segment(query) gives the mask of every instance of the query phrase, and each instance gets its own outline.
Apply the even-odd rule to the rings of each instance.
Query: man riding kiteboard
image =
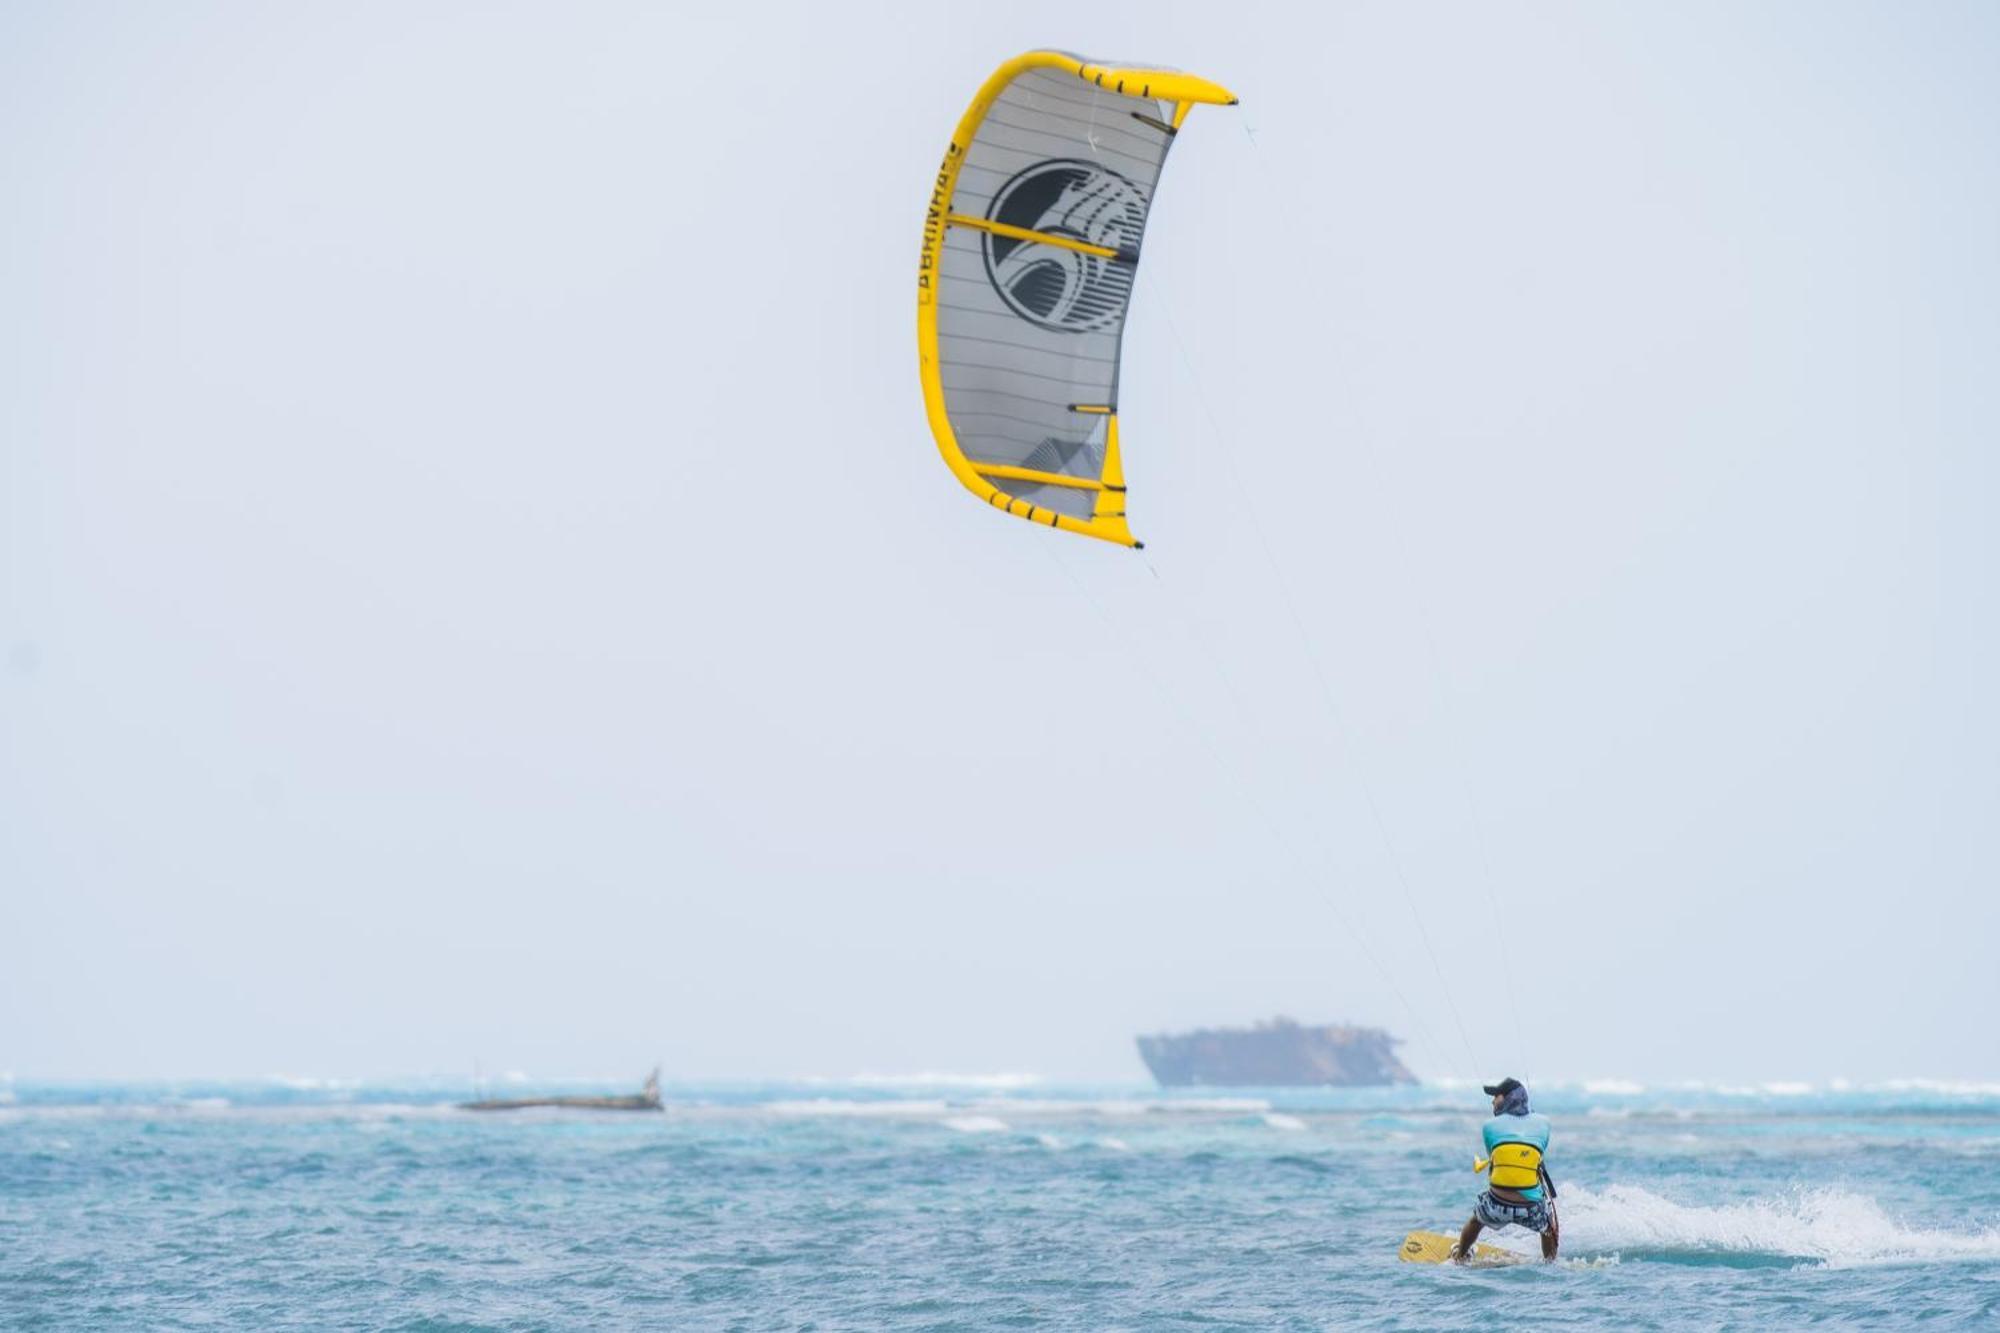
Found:
[[[1492,1097],[1493,1116],[1481,1127],[1486,1155],[1476,1162],[1475,1170],[1490,1170],[1489,1188],[1480,1195],[1452,1253],[1453,1262],[1464,1263],[1473,1252],[1473,1244],[1484,1227],[1522,1226],[1540,1234],[1543,1261],[1554,1261],[1559,1249],[1559,1226],[1555,1210],[1556,1189],[1543,1161],[1552,1131],[1548,1118],[1530,1111],[1527,1088],[1511,1076],[1482,1090]]]

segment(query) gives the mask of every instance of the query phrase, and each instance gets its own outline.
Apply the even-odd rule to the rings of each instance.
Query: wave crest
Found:
[[[1638,1186],[1613,1185],[1599,1192],[1573,1186],[1563,1192],[1561,1203],[1564,1249],[1596,1254],[1608,1253],[1792,1259],[1832,1266],[2000,1257],[2000,1230],[1952,1232],[1905,1227],[1893,1219],[1873,1197],[1834,1187],[1804,1190],[1785,1196],[1714,1206],[1680,1204]]]

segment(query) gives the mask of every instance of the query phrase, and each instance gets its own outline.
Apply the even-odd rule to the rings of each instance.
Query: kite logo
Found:
[[[1121,318],[1131,291],[1137,250],[1149,205],[1144,191],[1132,181],[1099,165],[1075,159],[1054,159],[1035,164],[1015,175],[997,191],[987,215],[990,222],[1117,251],[1117,259],[1055,245],[988,232],[983,234],[984,263],[995,290],[1014,312],[1030,322],[1055,331],[1081,333],[1103,330]]]

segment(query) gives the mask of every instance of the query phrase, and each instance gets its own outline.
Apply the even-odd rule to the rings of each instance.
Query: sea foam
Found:
[[[1614,1185],[1599,1191],[1573,1186],[1563,1191],[1561,1202],[1564,1251],[1597,1254],[1756,1258],[1762,1256],[1835,1266],[1974,1258],[2000,1258],[2000,1230],[1942,1231],[1904,1227],[1892,1218],[1872,1197],[1841,1188],[1819,1188],[1732,1204],[1702,1205],[1680,1203],[1638,1186]]]
[[[828,1085],[904,1089],[972,1089],[990,1091],[1009,1091],[1040,1086],[1045,1080],[1038,1074],[1022,1072],[968,1073],[920,1072],[901,1074],[863,1073],[843,1078],[810,1077],[801,1081],[810,1085]]]
[[[900,1099],[866,1100],[835,1098],[813,1098],[815,1099],[771,1101],[753,1109],[784,1116],[867,1117],[924,1117],[941,1115],[950,1109],[945,1101],[933,1099]]]

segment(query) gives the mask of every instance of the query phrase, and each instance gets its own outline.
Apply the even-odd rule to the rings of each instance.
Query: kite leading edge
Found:
[[[1194,104],[1233,105],[1237,99],[1216,83],[1175,71],[1102,65],[1058,51],[1033,51],[1006,62],[985,82],[956,127],[937,176],[925,221],[918,296],[920,368],[929,422],[947,466],[973,494],[1016,517],[1131,547],[1118,428],[1118,373],[1122,334],[1147,217],[1167,149]]]

